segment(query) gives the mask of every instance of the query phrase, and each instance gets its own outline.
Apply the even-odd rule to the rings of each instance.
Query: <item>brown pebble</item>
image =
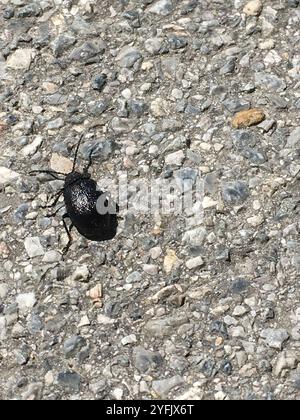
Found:
[[[2,257],[4,259],[8,258],[8,257],[10,253],[10,251],[5,242],[0,242],[0,257]]]
[[[263,110],[259,108],[254,108],[252,109],[239,112],[234,116],[232,120],[232,124],[233,128],[246,128],[261,123],[265,118],[265,114]]]

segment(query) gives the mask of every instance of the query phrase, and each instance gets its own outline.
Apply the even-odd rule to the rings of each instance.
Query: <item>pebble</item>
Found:
[[[42,260],[42,262],[47,263],[52,263],[57,262],[62,260],[62,255],[58,251],[52,250],[47,252],[46,252]]]
[[[152,276],[156,276],[158,273],[158,267],[157,265],[149,264],[144,264],[143,267],[143,271],[147,274],[148,274]]]
[[[72,372],[60,372],[58,375],[57,380],[58,384],[65,388],[66,391],[75,392],[79,392],[80,390],[81,382],[81,378],[79,374]]]
[[[104,88],[107,82],[107,75],[103,73],[95,77],[92,82],[92,87],[93,89],[98,91],[101,92]]]
[[[256,87],[260,87],[265,90],[269,92],[271,91],[280,92],[284,91],[286,88],[286,84],[284,80],[273,74],[265,73],[256,73],[255,76],[255,85]]]
[[[169,105],[167,101],[165,99],[161,98],[157,98],[151,102],[150,109],[152,113],[155,117],[163,117],[167,115],[168,113]]]
[[[90,273],[87,265],[81,265],[83,266],[78,266],[70,278],[71,281],[88,282],[90,275]]]
[[[73,165],[72,161],[67,158],[56,153],[53,153],[50,160],[50,168],[54,171],[66,174],[70,173],[72,171]]]
[[[124,346],[131,344],[133,344],[137,342],[137,338],[135,334],[131,334],[127,336],[122,338],[121,340],[121,344]]]
[[[2,241],[0,241],[0,256],[2,259],[6,259],[8,258],[10,254],[10,250],[6,243]]]
[[[45,253],[43,246],[41,244],[39,237],[27,237],[24,241],[24,243],[25,249],[30,259],[31,258],[37,257],[39,256],[43,256]]]
[[[44,140],[43,137],[38,135],[35,138],[32,142],[24,147],[21,151],[24,157],[29,157],[33,155],[37,152],[39,148],[42,144]]]
[[[18,305],[19,311],[21,314],[25,314],[31,311],[34,306],[36,302],[36,298],[34,293],[32,292],[28,293],[18,294],[16,298],[16,301]]]
[[[150,370],[154,370],[161,366],[163,362],[163,358],[159,352],[154,352],[147,350],[140,346],[134,348],[133,353],[133,363],[135,367],[139,372],[144,374]]]
[[[166,397],[173,388],[178,387],[184,384],[185,382],[183,377],[179,375],[175,375],[175,376],[166,379],[156,380],[152,382],[152,388],[155,393],[160,397]]]
[[[6,319],[5,317],[0,315],[0,341],[5,341],[6,339]]]
[[[189,322],[187,317],[183,315],[180,315],[176,316],[172,316],[159,319],[150,320],[146,323],[145,327],[146,331],[151,335],[149,336],[160,337],[169,336],[174,329],[176,330],[181,326],[188,323]]]
[[[292,131],[287,140],[287,147],[292,147],[290,148],[298,147],[300,143],[300,127],[297,127]]]
[[[233,181],[224,184],[222,190],[223,199],[229,204],[233,204],[235,205],[243,202],[248,198],[249,194],[249,192],[248,187],[246,183],[241,181]]]
[[[82,348],[86,345],[86,341],[83,337],[79,336],[74,336],[64,342],[63,347],[64,354],[66,358],[70,358],[75,357]]]
[[[54,40],[51,44],[52,51],[55,57],[59,57],[62,56],[65,51],[66,51],[76,43],[76,38],[70,34],[66,33],[62,33],[64,34],[61,34],[57,37]]]
[[[240,305],[239,305],[235,307],[233,312],[233,316],[235,316],[239,317],[243,316],[249,312],[249,309],[247,307]]]
[[[250,127],[251,126],[256,125],[262,122],[265,118],[265,114],[263,110],[258,108],[254,108],[249,110],[239,112],[233,117],[232,122],[232,126],[237,129]]]
[[[266,344],[271,348],[282,351],[284,345],[289,338],[289,335],[287,331],[283,329],[273,329],[269,328],[264,330],[263,330],[260,335],[260,336],[266,340]]]
[[[255,227],[257,227],[263,224],[265,220],[264,216],[260,214],[258,215],[256,215],[249,218],[247,218],[247,222],[250,226]]]
[[[28,70],[30,67],[33,59],[35,55],[35,50],[31,48],[24,48],[22,49],[20,48],[15,51],[7,58],[7,62],[6,63],[7,67],[17,70]]]
[[[145,49],[151,54],[155,55],[159,54],[160,51],[163,45],[164,38],[156,37],[155,38],[151,38],[145,41]]]
[[[176,254],[177,253],[173,250],[167,250],[167,253],[164,259],[164,264],[163,264],[166,274],[169,274],[180,265],[180,261]]]
[[[251,0],[244,6],[243,11],[246,15],[251,16],[259,16],[262,11],[263,7],[263,4],[261,0]]]
[[[183,151],[181,149],[180,151],[174,152],[166,156],[165,160],[165,164],[168,165],[170,165],[181,166],[185,158],[185,155]]]
[[[137,271],[133,271],[135,272],[130,273],[127,277],[125,281],[130,284],[133,283],[140,283],[142,280],[142,275]]]
[[[142,56],[141,52],[136,48],[131,46],[125,46],[120,52],[116,58],[116,60],[122,68],[130,68],[134,66],[134,65]]]
[[[291,370],[296,368],[299,361],[299,356],[296,352],[290,351],[284,351],[279,354],[274,363],[273,369],[273,373],[275,377],[280,377],[281,374],[286,370]]]
[[[15,181],[20,178],[21,175],[18,173],[5,167],[1,166],[0,167],[0,186],[1,188],[7,185],[9,185],[13,183]]]
[[[189,270],[193,270],[193,269],[202,267],[204,264],[204,262],[201,256],[194,258],[187,261],[186,264],[186,265]]]
[[[173,9],[173,7],[172,0],[159,0],[152,6],[149,8],[149,12],[155,14],[163,16],[166,16],[172,13]]]
[[[150,249],[149,253],[152,259],[156,260],[157,259],[162,255],[162,251],[161,247],[155,247]]]

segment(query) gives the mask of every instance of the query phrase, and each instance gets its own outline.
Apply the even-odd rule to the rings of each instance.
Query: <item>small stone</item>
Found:
[[[257,227],[263,224],[265,220],[264,216],[260,214],[253,216],[247,219],[247,223],[251,226],[253,227]]]
[[[93,89],[98,91],[101,92],[105,86],[107,81],[107,75],[103,73],[103,74],[97,76],[93,79],[92,83],[92,87]]]
[[[282,61],[282,59],[280,55],[274,50],[270,50],[266,55],[264,59],[265,68],[266,67],[268,67],[276,65],[277,67]]]
[[[184,378],[178,375],[176,375],[172,377],[167,379],[157,380],[153,381],[152,384],[152,388],[156,394],[160,397],[165,397],[172,389],[181,385],[184,384]]]
[[[55,38],[51,45],[52,51],[55,57],[59,57],[72,46],[76,43],[76,38],[70,34],[64,33]]]
[[[206,195],[203,199],[202,205],[204,210],[207,209],[214,207],[218,205],[218,202],[214,200],[207,196]]]
[[[177,253],[173,250],[167,250],[167,254],[164,259],[164,269],[167,275],[168,274],[169,274],[180,265],[180,261],[176,254]]]
[[[232,126],[237,129],[250,127],[251,126],[256,125],[262,122],[265,118],[265,114],[263,110],[258,108],[253,108],[253,109],[242,111],[238,113],[233,117],[232,122]]]
[[[64,125],[64,120],[60,117],[58,118],[57,118],[48,122],[47,125],[47,129],[50,130],[57,130],[63,127]]]
[[[142,347],[138,346],[140,347],[135,347],[133,351],[133,363],[137,370],[141,373],[145,373],[151,369],[154,369],[160,366],[163,362],[163,360],[160,353],[158,352],[154,352],[147,350],[146,350]]]
[[[171,93],[172,97],[178,100],[181,100],[183,98],[184,94],[182,90],[175,88],[174,88]]]
[[[116,61],[118,61],[120,66],[125,68],[129,68],[133,67],[136,62],[142,57],[141,52],[137,49],[131,46],[127,46],[122,49],[116,58]]]
[[[264,121],[257,126],[263,130],[263,131],[267,133],[268,132],[275,126],[276,122],[277,121],[270,119],[268,119]]]
[[[162,38],[156,37],[154,38],[149,38],[145,43],[145,48],[149,53],[154,55],[159,54],[160,51],[162,47],[164,39]]]
[[[154,276],[158,274],[158,267],[157,265],[149,264],[144,264],[143,267],[143,271],[148,274]]]
[[[44,254],[45,253],[43,248],[38,237],[27,237],[24,242],[24,245],[27,253],[30,258],[38,257],[39,256],[43,256]]]
[[[183,238],[183,242],[186,243],[187,243],[192,246],[198,246],[202,245],[207,235],[207,231],[206,230],[204,227],[199,227],[188,231],[184,233]]]
[[[186,265],[189,270],[193,270],[193,269],[202,267],[204,264],[204,262],[201,256],[194,258],[187,261],[186,264]]]
[[[251,0],[244,6],[243,11],[246,15],[251,16],[259,16],[262,10],[263,6],[263,4],[261,0]]]
[[[0,241],[0,258],[5,259],[7,259],[9,257],[10,253],[10,251],[6,243],[2,241]]]
[[[155,117],[162,117],[168,114],[169,106],[168,101],[162,98],[157,98],[151,103],[150,108],[150,109],[152,113]]]
[[[56,153],[53,153],[50,160],[50,168],[54,171],[62,173],[67,174],[71,172],[73,167],[73,162],[67,158]]]
[[[5,167],[0,166],[0,188],[1,188],[10,184],[20,178],[20,174]]]
[[[291,370],[296,368],[299,361],[299,357],[295,352],[289,351],[284,351],[279,354],[275,362],[274,363],[273,372],[275,377],[279,377],[285,369],[286,370]]]
[[[14,215],[14,220],[18,223],[22,223],[24,220],[27,214],[29,209],[29,205],[27,203],[23,203],[15,210]]]
[[[247,184],[241,181],[232,181],[234,182],[230,182],[223,185],[222,192],[223,198],[227,203],[236,205],[243,202],[248,198],[249,194],[248,188]]]
[[[226,109],[233,113],[239,112],[245,110],[249,110],[250,106],[251,106],[250,102],[246,101],[247,100],[231,99],[226,99],[223,103]]]
[[[24,157],[28,157],[34,155],[42,144],[43,143],[43,139],[42,137],[38,135],[33,141],[22,149],[22,151],[21,151]]]
[[[63,348],[64,354],[66,358],[70,358],[76,356],[76,355],[86,344],[86,342],[84,338],[80,336],[74,336],[67,340],[66,340],[63,346]]]
[[[58,384],[62,386],[68,390],[78,392],[80,391],[81,378],[79,374],[71,372],[62,372],[60,373],[59,373],[57,378]]]
[[[255,76],[255,85],[260,87],[265,90],[269,91],[272,90],[280,92],[285,90],[286,88],[286,84],[284,80],[273,74],[267,73],[256,73]]]
[[[62,255],[58,251],[52,250],[47,252],[46,252],[42,260],[42,262],[48,263],[52,263],[57,262],[62,260]]]
[[[142,275],[137,271],[133,271],[135,272],[130,273],[127,277],[125,281],[130,284],[133,283],[140,283],[142,280]]]
[[[273,329],[269,328],[262,331],[260,336],[266,340],[266,344],[270,347],[277,350],[282,350],[283,347],[285,342],[289,339],[289,335],[287,331],[283,329]]]
[[[298,147],[300,144],[300,127],[296,127],[291,133],[287,140],[287,147],[292,147],[290,148]]]
[[[35,294],[32,292],[28,293],[26,293],[17,295],[16,300],[16,301],[18,305],[19,311],[21,314],[25,314],[31,311],[34,306],[36,302]]]
[[[135,334],[133,334],[126,336],[121,339],[121,343],[124,347],[125,346],[129,344],[132,344],[137,342],[137,339]]]
[[[87,315],[84,315],[80,320],[80,321],[77,327],[80,328],[81,328],[91,325],[91,323]]]
[[[237,306],[236,306],[233,312],[233,316],[237,316],[239,317],[243,316],[249,312],[249,309],[244,306],[239,305]]]
[[[163,16],[166,16],[172,13],[173,9],[173,5],[172,0],[158,0],[154,5],[150,7],[149,12],[155,14]]]
[[[181,166],[185,158],[185,155],[183,151],[181,149],[180,151],[174,152],[166,156],[165,160],[165,164],[168,165],[172,165]]]
[[[11,54],[8,58],[6,63],[8,67],[19,70],[28,70],[35,55],[35,50],[30,48],[25,48],[23,49],[18,49]]]
[[[105,52],[105,44],[101,41],[94,43],[90,41],[86,41],[80,46],[76,48],[70,53],[69,58],[74,61],[78,61],[84,63],[88,63],[95,62],[101,59],[101,55]]]
[[[155,260],[159,258],[162,254],[162,249],[159,247],[155,247],[150,249],[149,253],[152,259]]]
[[[71,281],[74,281],[87,282],[89,278],[90,274],[87,265],[81,265],[83,266],[78,266],[75,271],[70,277]]]
[[[86,296],[90,298],[92,300],[93,304],[97,304],[101,303],[101,299],[103,295],[102,289],[102,285],[101,284],[97,284],[96,286],[89,290],[86,294]]]
[[[2,341],[6,340],[6,318],[4,316],[0,316],[0,341]]]
[[[9,291],[8,285],[4,283],[0,283],[0,299],[4,300],[7,295]]]

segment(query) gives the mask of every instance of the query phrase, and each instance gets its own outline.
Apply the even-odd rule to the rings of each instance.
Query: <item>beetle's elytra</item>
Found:
[[[110,202],[108,196],[104,192],[97,190],[97,183],[90,176],[88,171],[92,161],[92,151],[91,151],[88,165],[84,169],[82,173],[75,170],[79,148],[83,137],[83,134],[78,142],[75,154],[72,172],[67,175],[50,170],[44,170],[32,171],[31,174],[36,173],[46,173],[57,179],[64,180],[64,186],[58,193],[54,202],[50,205],[42,208],[51,208],[56,205],[61,195],[63,194],[66,212],[63,216],[63,223],[69,239],[68,243],[63,252],[67,252],[72,242],[71,231],[73,226],[77,229],[80,234],[89,240],[99,242],[113,239],[117,233],[118,221],[117,213],[118,211],[118,205]],[[99,212],[97,204],[100,196],[105,205],[105,211]],[[71,224],[68,228],[66,221],[67,217],[71,220]],[[57,211],[50,215],[53,216],[62,208],[60,207]]]

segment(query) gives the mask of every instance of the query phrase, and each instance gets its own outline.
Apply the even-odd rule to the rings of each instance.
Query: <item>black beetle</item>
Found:
[[[72,170],[69,174],[65,174],[51,170],[41,170],[31,171],[30,174],[43,173],[51,175],[55,179],[64,180],[64,186],[58,193],[53,203],[47,206],[42,206],[42,208],[53,208],[57,203],[63,193],[64,199],[64,204],[66,208],[66,212],[63,216],[63,224],[68,236],[68,243],[64,249],[63,253],[67,252],[72,242],[71,230],[74,225],[79,233],[86,238],[90,240],[99,242],[113,239],[117,233],[118,219],[117,215],[119,208],[117,204],[112,202],[108,194],[101,191],[97,190],[97,183],[92,179],[88,171],[92,163],[92,156],[93,150],[91,151],[88,164],[81,173],[75,170],[80,145],[84,134],[82,134],[77,145]],[[69,229],[66,223],[67,217],[72,221]],[[55,216],[62,207],[57,210],[47,217]],[[59,177],[64,175],[64,178]]]

